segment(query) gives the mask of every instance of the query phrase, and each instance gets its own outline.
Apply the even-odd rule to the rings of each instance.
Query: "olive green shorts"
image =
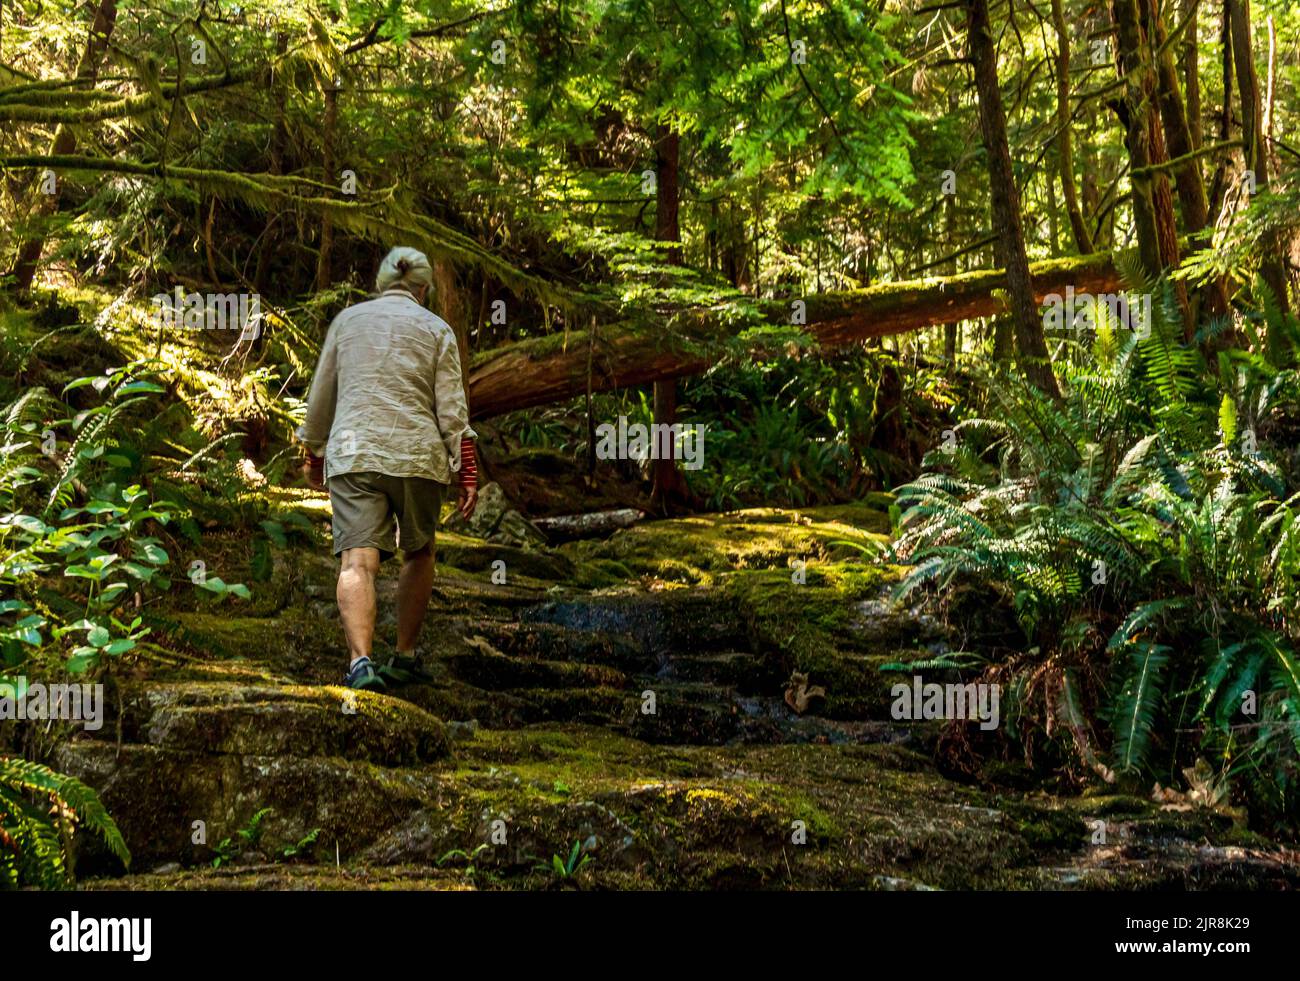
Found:
[[[426,478],[414,477],[396,477],[374,472],[354,472],[330,477],[328,485],[332,508],[333,552],[337,556],[347,549],[369,547],[380,549],[382,561],[399,551],[410,552],[418,551],[433,541],[447,485]]]

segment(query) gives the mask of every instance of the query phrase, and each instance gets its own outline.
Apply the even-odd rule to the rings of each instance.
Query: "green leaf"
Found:
[[[119,387],[115,393],[116,396],[142,392],[147,393],[162,393],[166,391],[165,387],[153,382],[138,380],[133,380],[125,383]]]
[[[272,520],[263,520],[260,525],[270,539],[279,547],[287,547],[288,541],[283,526],[280,522]]]
[[[1237,441],[1237,416],[1236,407],[1230,395],[1225,393],[1222,398],[1218,414],[1220,431],[1225,446],[1232,447]]]
[[[123,561],[121,568],[134,578],[144,582],[148,582],[153,579],[157,572],[156,568],[141,565],[137,563],[129,561]]]
[[[67,671],[72,674],[82,674],[95,664],[99,660],[100,653],[96,648],[82,646],[75,649],[66,664]]]
[[[85,376],[76,379],[64,386],[61,393],[65,394],[70,391],[89,385],[93,385],[102,390],[104,380],[103,376]]]
[[[169,562],[168,553],[153,539],[141,539],[136,542],[136,550],[144,560],[154,565],[163,565]]]
[[[36,517],[24,514],[9,514],[0,519],[0,524],[14,526],[34,536],[44,536],[53,529]]]

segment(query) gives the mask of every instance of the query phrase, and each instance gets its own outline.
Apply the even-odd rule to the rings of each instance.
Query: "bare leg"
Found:
[[[430,599],[434,576],[433,545],[430,543],[418,551],[404,553],[399,577],[397,595],[398,630],[397,639],[397,651],[406,654],[413,652],[419,636],[420,630]]]
[[[374,548],[344,549],[341,556],[341,566],[336,593],[338,605],[350,655],[350,662],[371,654],[376,615],[375,581],[380,565],[379,550]]]

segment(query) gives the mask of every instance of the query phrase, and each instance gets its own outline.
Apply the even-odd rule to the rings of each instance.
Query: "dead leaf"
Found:
[[[785,702],[792,710],[801,715],[805,713],[813,700],[825,697],[827,691],[821,686],[808,686],[808,675],[800,672],[793,672],[788,682],[784,695]]]

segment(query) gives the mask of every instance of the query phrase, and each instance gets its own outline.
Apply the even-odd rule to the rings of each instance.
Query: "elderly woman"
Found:
[[[453,474],[458,474],[458,508],[467,519],[478,498],[474,432],[469,425],[457,340],[448,324],[423,307],[433,281],[427,256],[412,248],[395,248],[382,262],[376,280],[377,297],[342,310],[330,326],[311,386],[306,419],[296,433],[308,450],[309,481],[319,489],[327,483],[333,511],[333,548],[341,563],[336,594],[351,659],[344,680],[351,688],[384,688],[384,677],[401,680],[421,670],[415,647],[432,589],[434,536],[445,492]],[[371,659],[376,612],[375,580],[380,564],[398,550],[403,554],[397,596],[397,653],[377,670]]]

